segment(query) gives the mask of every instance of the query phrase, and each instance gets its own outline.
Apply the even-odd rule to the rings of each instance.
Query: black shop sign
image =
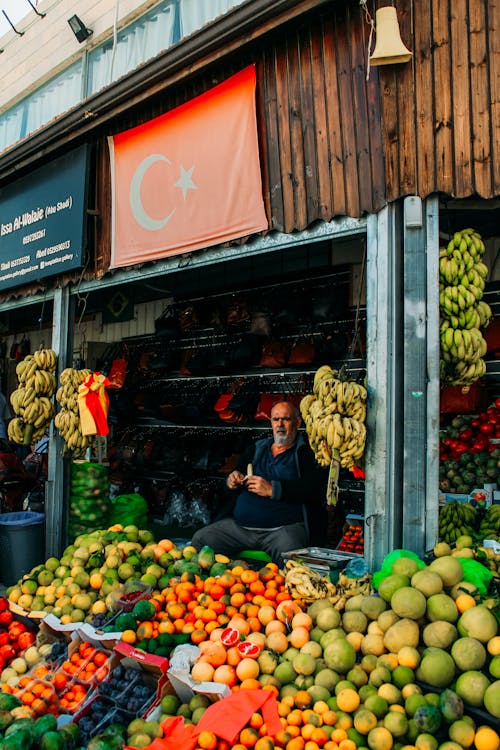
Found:
[[[66,272],[82,266],[85,237],[85,223],[87,175],[87,145],[59,158],[0,189],[0,291]]]

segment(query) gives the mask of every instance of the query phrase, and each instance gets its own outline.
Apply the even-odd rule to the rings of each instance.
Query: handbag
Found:
[[[261,367],[278,368],[285,366],[287,359],[287,345],[283,342],[275,340],[273,341],[269,341],[264,344],[261,357],[259,364]]]
[[[260,394],[254,417],[255,421],[270,421],[271,411],[275,403],[283,400],[283,395],[276,393],[269,393],[265,392],[265,393]]]
[[[127,371],[128,363],[125,358],[120,358],[112,361],[108,376],[109,383],[108,388],[113,388],[117,389],[122,388],[125,382]]]
[[[292,345],[288,358],[288,364],[308,364],[312,363],[316,360],[317,352],[313,338],[309,339],[297,339]]]

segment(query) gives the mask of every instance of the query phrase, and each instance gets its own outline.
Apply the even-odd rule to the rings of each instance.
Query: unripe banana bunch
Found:
[[[446,248],[440,250],[439,264],[440,280],[440,293],[439,297],[441,321],[440,328],[441,352],[441,378],[453,384],[469,385],[482,376],[487,371],[483,358],[486,353],[487,345],[479,329],[487,326],[492,315],[490,307],[482,298],[484,288],[489,269],[481,260],[485,250],[481,236],[471,227],[455,233]]]
[[[455,542],[458,537],[462,535],[470,535],[474,534],[477,520],[477,511],[468,503],[461,503],[454,501],[443,505],[439,512],[439,539],[446,542],[451,543]]]
[[[54,415],[54,407],[50,399],[56,388],[56,379],[54,373],[57,360],[55,352],[50,349],[41,349],[27,356],[16,365],[16,372],[20,386],[10,394],[10,402],[16,416],[9,431],[9,439],[17,443],[28,445],[42,437]]]
[[[54,420],[54,424],[64,441],[66,450],[76,456],[83,455],[93,442],[93,436],[82,435],[78,403],[78,388],[92,372],[88,369],[79,370],[72,368],[65,368],[60,375],[60,386],[56,393],[56,399],[61,407]]]
[[[343,381],[338,378],[338,372],[325,364],[314,374],[313,393],[304,397],[301,402],[300,409],[310,444],[318,463],[323,466],[328,466],[331,462],[334,450],[339,450],[341,466],[349,469],[363,456],[366,439],[366,430],[365,425],[367,392],[363,385],[352,381]]]

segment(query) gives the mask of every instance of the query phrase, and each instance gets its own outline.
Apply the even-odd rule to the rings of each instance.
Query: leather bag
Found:
[[[308,364],[312,363],[316,360],[317,352],[314,341],[311,337],[310,339],[298,339],[293,343],[289,353],[288,362],[289,365],[296,364]]]
[[[261,357],[259,364],[261,367],[278,368],[285,366],[287,361],[287,346],[283,341],[272,340],[274,341],[269,341],[264,344]]]

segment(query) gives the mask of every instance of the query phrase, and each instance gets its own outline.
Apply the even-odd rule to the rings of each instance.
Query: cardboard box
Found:
[[[198,682],[192,679],[190,674],[191,668],[201,653],[199,648],[190,644],[186,644],[177,647],[172,654],[171,667],[168,671],[168,678],[176,694],[182,702],[187,703],[195,694],[204,695],[214,702],[230,695],[231,691],[227,685],[213,682]]]

